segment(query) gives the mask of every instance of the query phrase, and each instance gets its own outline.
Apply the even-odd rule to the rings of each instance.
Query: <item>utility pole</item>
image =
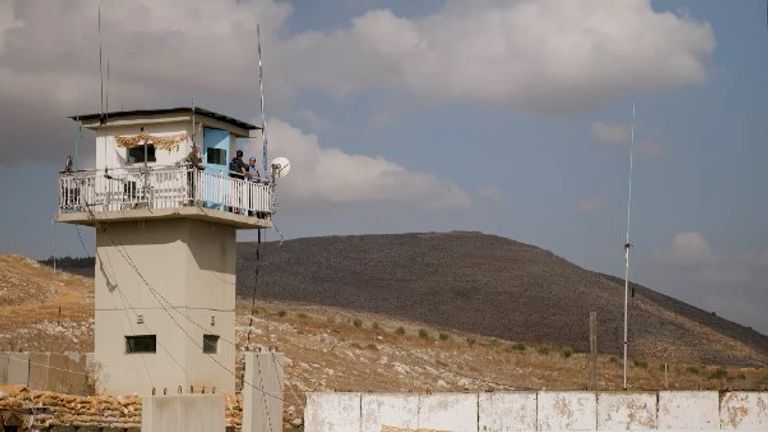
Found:
[[[596,375],[597,363],[597,312],[590,312],[589,328],[590,330],[590,373],[589,371],[590,388],[593,392],[597,390],[597,379]]]

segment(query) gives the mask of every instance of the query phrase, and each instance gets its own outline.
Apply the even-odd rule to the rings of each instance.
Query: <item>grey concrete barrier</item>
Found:
[[[199,394],[191,395],[186,395],[152,396],[142,396],[142,432],[200,432],[225,431],[225,408],[223,394]]]
[[[667,391],[655,392],[597,392],[575,391],[543,391],[539,392],[445,393],[422,395],[407,393],[308,393],[305,415],[305,432],[312,432],[368,432],[379,431],[386,426],[409,430],[426,429],[460,432],[468,431],[489,432],[558,431],[624,431],[629,430],[702,431],[733,430],[748,432],[768,432],[768,392]]]

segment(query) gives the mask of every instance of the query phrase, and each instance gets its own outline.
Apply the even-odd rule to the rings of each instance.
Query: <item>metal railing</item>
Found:
[[[197,205],[208,208],[262,217],[273,212],[273,189],[271,184],[232,176],[229,172],[183,166],[167,166],[143,168],[122,168],[106,170],[82,170],[60,173],[59,182],[59,212],[103,212],[139,209],[165,209]]]

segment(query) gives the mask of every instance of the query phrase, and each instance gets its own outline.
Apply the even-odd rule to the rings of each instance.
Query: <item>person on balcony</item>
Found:
[[[248,166],[248,176],[249,180],[256,182],[260,182],[260,174],[256,165],[256,159],[252,157],[249,159]]]
[[[190,152],[185,159],[185,163],[190,167],[196,168],[196,169],[200,170],[204,169],[201,158],[199,154],[199,148],[194,144]]]
[[[232,159],[229,164],[230,177],[241,179],[244,179],[248,174],[248,165],[242,160],[243,154],[243,150],[237,150],[235,158]]]
[[[199,148],[195,145],[193,145],[191,150],[185,159],[184,162],[187,168],[193,168],[196,170],[203,170],[204,168],[199,152]],[[189,204],[195,204],[198,200],[197,195],[196,180],[195,182],[196,172],[193,170],[189,169],[186,174],[187,178],[188,192],[188,197],[187,197]]]
[[[244,180],[248,175],[248,165],[243,160],[243,150],[236,150],[236,156],[229,162],[229,176],[236,179]],[[237,188],[237,191],[233,190],[232,192],[233,206],[230,206],[229,211],[233,213],[240,213],[245,211],[244,207],[247,200],[246,194],[247,188]]]

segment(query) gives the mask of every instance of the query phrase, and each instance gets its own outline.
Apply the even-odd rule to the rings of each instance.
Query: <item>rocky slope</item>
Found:
[[[621,351],[623,296],[623,283],[611,277],[581,268],[548,251],[501,237],[472,232],[344,236],[299,239],[262,245],[260,280],[254,291],[255,243],[238,244],[238,292],[241,296],[282,301],[302,302],[382,314],[441,327],[512,340],[570,346],[579,351],[588,350],[588,319],[590,311],[597,311],[599,348],[604,353],[617,354]],[[631,356],[671,361],[700,362],[748,366],[768,366],[768,337],[757,332],[646,288],[638,287],[630,309]]]

